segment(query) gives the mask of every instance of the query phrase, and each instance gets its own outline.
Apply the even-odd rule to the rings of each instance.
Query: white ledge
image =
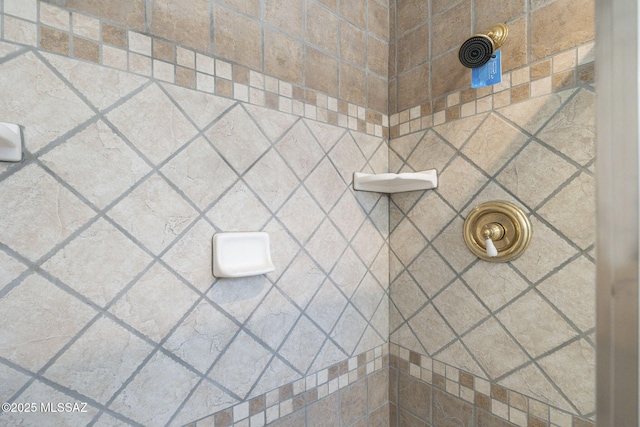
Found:
[[[387,193],[392,193],[427,190],[436,188],[438,184],[437,171],[434,169],[420,172],[395,174],[395,173],[372,174],[362,173],[358,172],[354,173],[354,190]]]
[[[231,232],[227,233],[216,233],[213,237],[213,276],[220,278],[233,278],[260,275],[274,271],[275,267],[272,262],[270,252],[270,242],[269,235],[264,232]]]

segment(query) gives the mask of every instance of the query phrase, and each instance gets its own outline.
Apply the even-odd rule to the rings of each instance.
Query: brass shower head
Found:
[[[493,56],[494,52],[502,46],[508,35],[508,28],[505,24],[499,23],[492,26],[486,34],[477,34],[466,40],[459,49],[459,60],[465,67],[472,68],[477,68],[486,64]]]

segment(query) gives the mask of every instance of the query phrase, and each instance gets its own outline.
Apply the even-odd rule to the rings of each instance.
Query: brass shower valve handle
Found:
[[[481,235],[486,239],[491,239],[492,241],[496,241],[500,240],[504,237],[505,233],[504,227],[501,224],[493,222],[495,223],[490,223],[483,226],[481,230]]]

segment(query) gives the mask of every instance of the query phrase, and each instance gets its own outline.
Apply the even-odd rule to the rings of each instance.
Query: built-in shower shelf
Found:
[[[438,184],[437,171],[433,169],[427,171],[408,173],[402,173],[398,174],[394,173],[372,174],[358,172],[354,173],[354,190],[385,193],[392,193],[427,190],[436,188]]]

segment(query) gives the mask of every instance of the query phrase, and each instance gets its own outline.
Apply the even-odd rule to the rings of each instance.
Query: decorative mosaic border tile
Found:
[[[503,74],[503,81],[499,84],[479,89],[469,88],[445,95],[427,104],[420,105],[389,116],[389,137],[394,138],[461,118],[468,117],[529,99],[545,95],[572,87],[594,82],[595,42],[590,42],[521,68]]]
[[[506,421],[521,427],[595,427],[594,421],[585,419],[496,384],[477,376],[392,343],[389,350],[389,362],[390,366],[425,382],[447,393],[479,407]]]
[[[297,381],[284,385],[276,389],[216,413],[190,424],[189,427],[261,427],[274,422],[310,404],[342,389],[365,377],[389,366],[389,344],[384,344],[373,349],[326,368]]]
[[[33,7],[25,5],[23,9],[1,14],[3,40],[39,48],[51,52],[87,61],[198,90],[358,131],[384,138],[388,137],[389,116],[311,89],[307,89],[210,55],[205,55],[172,42],[140,33],[114,24],[104,19],[70,11],[50,4],[38,1]]]

